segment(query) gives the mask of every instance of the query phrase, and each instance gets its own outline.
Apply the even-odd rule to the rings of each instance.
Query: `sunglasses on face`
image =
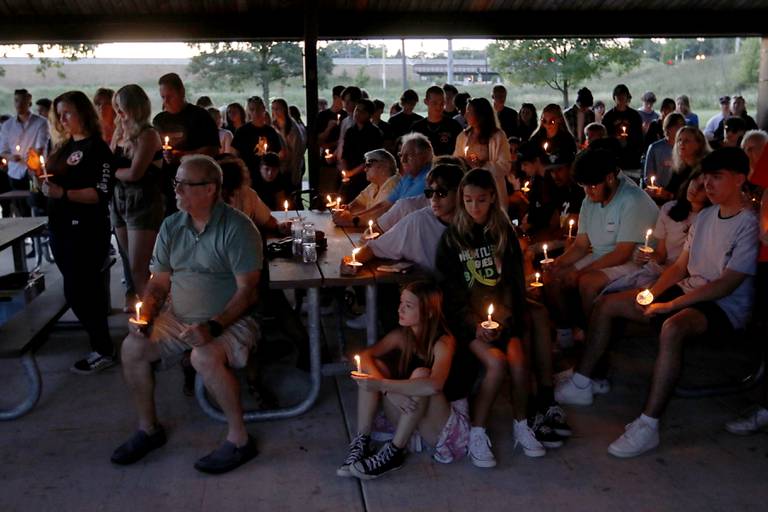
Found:
[[[193,187],[207,185],[213,183],[209,181],[194,182],[183,180],[173,178],[173,184],[174,188],[183,187],[181,186],[188,187]]]
[[[440,199],[446,198],[450,191],[443,189],[425,189],[424,194],[427,199],[431,199],[435,195]]]

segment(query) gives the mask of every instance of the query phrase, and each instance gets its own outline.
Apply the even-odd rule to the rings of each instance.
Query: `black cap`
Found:
[[[747,127],[746,122],[741,117],[737,116],[731,116],[725,120],[724,125],[725,130],[733,132],[746,131]]]
[[[520,163],[534,161],[532,160],[540,159],[543,163],[547,161],[547,155],[542,146],[532,141],[527,141],[519,146],[518,151],[518,160]]]
[[[606,176],[617,173],[616,157],[614,153],[603,148],[594,149],[591,147],[583,151],[576,157],[573,171],[575,181],[581,185],[595,185],[603,182]]]
[[[746,154],[742,149],[735,147],[728,147],[718,149],[705,156],[701,163],[701,173],[714,173],[722,170],[726,170],[740,174],[748,175],[750,170],[749,160]]]

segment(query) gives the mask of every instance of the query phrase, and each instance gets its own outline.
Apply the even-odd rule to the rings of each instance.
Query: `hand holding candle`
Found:
[[[541,275],[538,271],[534,274],[535,278],[535,281],[530,284],[530,286],[535,288],[542,287],[544,284],[540,281]]]
[[[481,327],[487,330],[494,330],[499,328],[499,324],[492,319],[492,315],[494,310],[493,304],[490,304],[488,308],[488,315],[487,320],[481,323]]]
[[[347,183],[351,180],[350,179],[347,175],[346,171],[342,170],[341,172],[342,178],[342,183]]]
[[[356,370],[352,371],[351,374],[353,377],[360,378],[364,378],[368,376],[369,375],[361,371],[361,360],[359,355],[355,354],[354,358],[356,365]]]
[[[548,257],[548,244],[543,244],[542,248],[543,250],[544,258],[539,262],[543,265],[545,265],[550,264],[554,262],[554,259]]]
[[[129,322],[135,325],[140,326],[145,326],[149,323],[147,321],[142,319],[141,314],[141,309],[144,303],[140,301],[136,303],[135,308],[136,313],[134,317],[129,318]]]
[[[165,136],[164,139],[164,144],[162,145],[162,149],[165,151],[169,151],[173,148],[172,147],[169,143],[170,139],[169,136]]]
[[[363,237],[365,240],[369,240],[377,238],[380,234],[378,232],[374,232],[373,227],[373,220],[369,220],[368,223],[368,227],[364,233]]]
[[[526,193],[530,192],[530,187],[529,189],[530,181],[525,181],[523,186],[521,189],[522,192]]]
[[[568,238],[573,238],[573,234],[572,233],[575,222],[575,220],[574,219],[570,219],[568,223],[569,225]]]

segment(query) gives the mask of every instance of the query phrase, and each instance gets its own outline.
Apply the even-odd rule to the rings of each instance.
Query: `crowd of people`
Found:
[[[605,354],[616,337],[617,318],[648,324],[660,340],[650,390],[642,411],[607,449],[616,457],[634,457],[659,446],[659,423],[679,377],[684,348],[704,336],[726,341],[742,330],[765,334],[768,256],[768,133],[758,129],[741,96],[719,98],[721,109],[702,129],[686,95],[663,99],[657,113],[653,91],[642,94],[642,108],[633,109],[628,86],[615,86],[610,109],[584,86],[571,107],[522,105],[519,112],[508,106],[508,90],[498,83],[489,98],[473,97],[446,83],[425,90],[426,117],[415,113],[419,94],[409,88],[381,119],[387,105],[356,86],[336,86],[313,124],[321,152],[306,157],[320,163],[321,182],[344,201],[332,216],[338,226],[372,226],[381,235],[363,245],[357,257],[363,263],[379,258],[414,261],[425,274],[401,289],[380,284],[380,304],[400,304],[380,317],[388,334],[360,354],[357,419],[353,439],[336,474],[370,480],[404,465],[408,445],[418,439],[433,448],[433,460],[446,464],[467,456],[476,467],[493,467],[497,463],[486,427],[498,394],[508,378],[514,419],[510,434],[528,457],[539,457],[562,445],[572,433],[563,405],[592,405],[595,396],[611,391]],[[268,307],[289,326],[301,325],[283,294],[268,289],[265,238],[290,231],[270,213],[287,203],[301,209],[308,133],[297,108],[280,99],[253,97],[217,109],[207,96],[188,103],[180,76],[170,73],[157,81],[163,110],[153,117],[149,97],[138,84],[98,90],[91,100],[80,91],[67,92],[31,111],[32,98],[24,88],[14,92],[16,114],[2,123],[0,153],[7,164],[7,188],[33,192],[18,214],[28,215],[32,207],[48,214],[52,250],[63,277],[67,301],[88,333],[92,351],[71,367],[76,373],[96,373],[117,363],[118,357],[109,336],[103,278],[114,232],[124,264],[129,333],[120,347],[120,362],[139,417],[138,429],[111,457],[116,464],[132,464],[167,441],[154,402],[154,368],[181,364],[198,372],[224,412],[229,426],[225,442],[194,465],[201,471],[222,474],[256,456],[255,442],[244,426],[235,369],[251,367],[260,336],[257,309]],[[768,387],[752,414],[728,423],[727,430],[740,435],[768,428]],[[582,349],[576,368],[554,375],[553,352],[579,343]],[[388,422],[387,441],[375,451],[373,439]]]

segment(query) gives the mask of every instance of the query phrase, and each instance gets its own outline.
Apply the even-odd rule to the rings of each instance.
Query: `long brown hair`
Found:
[[[495,252],[496,256],[501,257],[509,244],[508,234],[512,225],[502,205],[497,192],[497,187],[494,177],[487,169],[476,168],[467,173],[463,178],[459,186],[457,197],[458,204],[456,210],[453,229],[450,230],[448,240],[451,245],[460,249],[469,249],[472,230],[475,223],[467,211],[463,201],[463,191],[466,186],[475,186],[493,194],[494,200],[490,208],[488,220],[483,230],[496,242]]]
[[[704,134],[699,128],[691,126],[683,126],[677,133],[672,154],[672,170],[677,173],[681,172],[687,165],[682,159],[679,154],[679,142],[682,135],[686,133],[691,134],[699,145],[699,153],[696,155],[697,161],[691,168],[695,171],[700,169],[700,164],[704,157],[712,151],[710,146]]]
[[[425,280],[417,280],[405,285],[402,290],[411,292],[417,297],[419,305],[419,317],[420,327],[418,336],[409,328],[404,328],[405,342],[401,352],[399,367],[400,372],[404,373],[408,367],[414,354],[420,354],[424,356],[426,365],[431,366],[434,360],[434,345],[442,335],[449,333],[442,311],[442,304],[443,298],[441,289],[433,282]]]

